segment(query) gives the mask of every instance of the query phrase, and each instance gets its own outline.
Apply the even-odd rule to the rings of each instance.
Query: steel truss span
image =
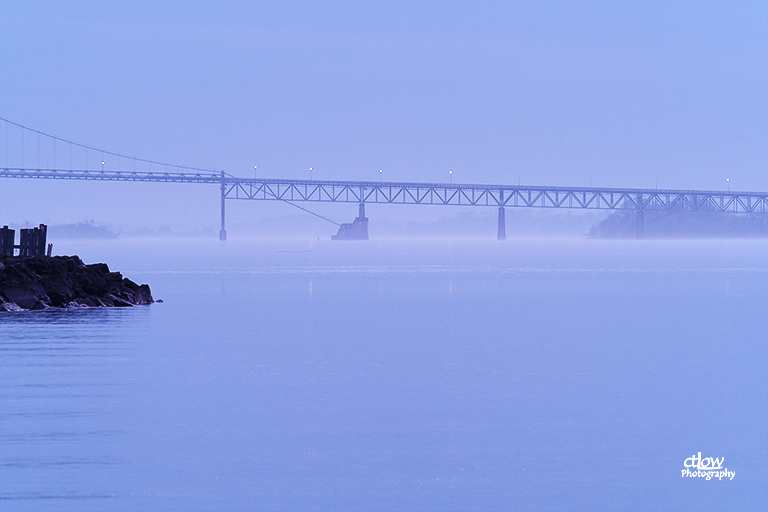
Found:
[[[490,185],[337,181],[322,181],[230,178],[225,180],[225,197],[229,199],[365,203],[370,204],[408,204],[556,208],[627,210],[659,210],[712,211],[742,213],[768,213],[768,193],[667,190],[600,188],[550,187]]]
[[[218,185],[222,192],[222,199],[295,201],[383,204],[406,204],[589,209],[622,210],[667,210],[768,214],[768,192],[741,192],[574,187],[549,187],[494,185],[315,180],[267,179],[237,178],[222,172],[140,172],[6,168],[0,170],[0,177],[110,181],[189,183]]]

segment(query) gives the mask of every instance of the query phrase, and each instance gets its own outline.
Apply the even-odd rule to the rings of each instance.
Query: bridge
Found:
[[[40,135],[54,140],[54,162],[56,140],[70,145],[70,167],[73,146],[86,149],[86,163],[88,150],[101,152],[101,169],[65,169],[18,166],[0,168],[0,178],[7,178],[184,183],[217,186],[221,204],[220,240],[226,240],[225,211],[226,200],[284,201],[321,218],[295,202],[318,202],[372,204],[387,204],[481,206],[498,208],[497,239],[506,239],[505,208],[538,208],[631,211],[636,215],[636,236],[643,237],[644,211],[678,211],[768,214],[768,192],[760,192],[574,187],[366,181],[306,180],[269,178],[242,178],[220,171],[171,165],[176,171],[168,171],[168,164],[134,158],[89,147],[39,132],[0,118],[6,125],[6,140],[8,140],[8,124],[38,134],[38,165],[40,160]],[[134,169],[137,161],[162,170],[144,171],[104,170],[104,155],[133,162]]]

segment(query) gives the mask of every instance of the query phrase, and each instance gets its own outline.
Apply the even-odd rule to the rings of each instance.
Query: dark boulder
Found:
[[[107,263],[98,263],[86,265],[86,268],[90,270],[94,274],[99,274],[103,275],[109,273],[109,269]]]
[[[4,295],[8,302],[12,302],[22,309],[39,309],[38,304],[50,301],[43,287],[39,283],[33,282],[28,282],[21,284],[16,284],[2,290],[2,294]]]
[[[149,286],[145,284],[139,285],[124,277],[118,272],[110,272],[109,268],[104,262],[85,266],[78,256],[61,256],[51,257],[40,255],[36,256],[0,256],[0,311],[15,311],[56,307],[72,308],[77,307],[125,307],[143,304],[154,303]]]

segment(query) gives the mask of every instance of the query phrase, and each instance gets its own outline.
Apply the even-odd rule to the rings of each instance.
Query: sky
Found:
[[[380,168],[384,180],[446,182],[451,170],[453,182],[573,186],[768,191],[768,2],[630,1],[403,2],[65,1],[0,1],[0,116],[58,137],[140,158],[219,170],[243,177],[309,178],[322,179],[378,180]],[[0,179],[0,223],[94,219],[104,222],[218,223],[218,191],[196,186],[60,183]],[[288,205],[234,205],[234,217],[294,214]],[[354,206],[318,207],[352,219]],[[13,131],[4,150],[13,161]],[[59,147],[57,164],[61,167],[65,148]]]

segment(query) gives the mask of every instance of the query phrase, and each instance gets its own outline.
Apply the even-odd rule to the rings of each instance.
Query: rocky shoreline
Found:
[[[123,277],[120,272],[111,272],[105,263],[85,265],[78,256],[37,256],[0,256],[0,312],[32,310],[42,310],[52,308],[115,307],[124,307],[154,303],[148,284],[139,285],[128,279]]]

